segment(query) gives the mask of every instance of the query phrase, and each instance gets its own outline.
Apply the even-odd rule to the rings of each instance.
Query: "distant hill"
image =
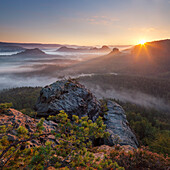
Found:
[[[100,48],[96,48],[95,46],[95,48],[91,48],[90,51],[99,52],[110,52],[112,50],[107,46],[105,45]]]
[[[35,49],[26,49],[26,50],[21,52],[17,54],[15,54],[15,56],[26,55],[46,55],[44,52],[37,48],[33,48]]]
[[[25,50],[25,48],[18,46],[2,45],[0,43],[0,52],[15,52]]]
[[[6,42],[0,42],[0,47],[5,46],[10,46],[10,47],[14,46],[18,46],[24,48],[51,48],[52,47],[53,48],[60,47],[63,45],[57,44],[48,44],[34,43],[12,43],[8,42],[10,43]]]
[[[119,52],[113,52],[113,51],[106,55],[97,57],[83,62],[77,64],[68,69],[69,73],[73,72],[74,73],[108,73],[117,71],[117,70],[125,68],[128,64],[128,62],[131,62],[131,59],[127,60],[127,55],[123,53]],[[130,56],[129,57],[130,59]]]
[[[100,48],[92,47],[94,48],[72,48],[64,46],[60,47],[57,51],[62,52],[88,52],[86,53],[90,52],[88,53],[95,52],[109,52],[112,50],[107,46],[103,46]]]
[[[139,45],[135,46],[132,50],[132,54],[133,64],[130,66],[128,68],[130,72],[135,72],[135,71],[141,74],[157,74],[157,75],[170,73],[170,40],[160,40],[162,41],[157,41],[149,42],[144,45]]]
[[[43,49],[54,48],[58,48],[63,46],[65,45],[59,44],[51,44],[35,43],[18,43],[4,42],[0,42],[0,47],[5,46],[17,46],[29,49],[36,48]],[[70,47],[81,48],[79,47],[84,48],[91,48],[91,46],[87,46],[71,45],[67,45],[65,46]]]
[[[107,55],[106,55],[89,60],[78,64],[73,66],[74,72],[83,73],[103,73],[116,72],[128,74],[151,76],[170,77],[170,40],[161,40],[159,41],[149,42],[144,45],[138,45],[133,47],[131,51],[131,53],[124,53],[120,52],[116,49]]]
[[[117,48],[113,48],[113,50],[107,55],[114,55],[120,53],[119,49]]]
[[[84,52],[88,50],[89,49],[79,48],[73,48],[69,47],[63,46],[61,47],[57,50],[55,51],[64,52]]]

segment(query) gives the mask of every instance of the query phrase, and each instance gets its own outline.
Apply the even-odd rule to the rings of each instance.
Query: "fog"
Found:
[[[43,67],[50,67],[51,65],[56,66],[67,66],[73,63],[78,62],[92,58],[106,54],[104,53],[75,53],[57,52],[56,49],[52,49],[48,50],[49,49],[45,50],[41,50],[43,51],[47,54],[49,54],[50,55],[40,56],[33,56],[35,55],[29,56],[25,56],[23,57],[15,55],[14,56],[11,54],[16,54],[20,52],[21,51],[15,52],[0,52],[0,74],[4,74],[11,73],[11,74],[18,73],[29,72],[37,70],[37,69],[42,70]]]
[[[85,74],[81,73],[83,74],[72,75],[72,76],[70,75],[54,77],[52,76],[22,76],[8,75],[2,76],[4,75],[0,75],[0,90],[11,88],[18,87],[28,86],[32,86],[34,87],[39,86],[43,87],[47,85],[51,84],[56,81],[65,79],[69,79],[70,78],[75,79],[88,76],[90,77],[98,74],[93,73],[89,74]],[[117,73],[110,73],[112,76],[112,74],[117,75]]]
[[[69,59],[73,59],[82,61],[83,60],[89,58],[91,58],[107,54],[106,52],[102,53],[96,53],[92,52],[94,53],[88,53],[90,52],[86,53],[82,52],[84,53],[78,52],[70,52],[72,53],[68,52],[60,52],[55,50],[57,49],[53,50],[55,49],[51,49],[45,50],[43,49],[42,51],[49,55],[57,55],[62,56],[59,58],[64,59],[62,58]]]
[[[44,57],[40,56],[35,56],[37,57],[31,56],[27,57],[27,56],[22,57],[16,56],[3,56],[0,53],[0,90],[17,87],[30,86],[39,86],[43,87],[44,86],[52,83],[58,80],[72,78],[89,77],[99,75],[95,73],[85,74],[86,73],[78,74],[74,74],[74,69],[70,68],[68,72],[64,70],[71,65],[90,58],[101,56],[101,52],[100,54],[95,53],[91,54],[79,53],[69,53],[57,52],[53,48],[48,50],[42,50],[48,55]],[[154,108],[162,110],[170,110],[170,106],[162,99],[137,91],[127,89],[117,90],[113,87],[109,87],[109,84],[107,84],[107,89],[104,90],[100,85],[91,82],[87,82],[83,81],[82,83],[88,88],[95,94],[97,98],[112,98],[127,102],[131,102],[142,106]],[[118,76],[120,75],[114,72],[111,72],[110,75],[114,75]]]
[[[170,111],[170,107],[168,103],[163,99],[152,96],[141,92],[127,89],[123,89],[119,90],[113,88],[115,87],[108,87],[110,88],[104,90],[101,86],[97,84],[93,84],[89,82],[85,82],[80,80],[80,83],[84,84],[86,88],[88,88],[98,99],[107,98],[117,99],[124,102],[130,102],[138,105],[165,111]],[[56,81],[71,78],[78,78],[97,75],[93,73],[91,74],[82,74],[71,76],[68,75],[64,77],[58,78],[59,77],[55,77],[45,76],[47,77],[41,76],[43,77],[37,76],[29,77],[9,76],[11,75],[5,76],[0,76],[0,90],[8,88],[19,87],[28,86],[32,86],[34,87],[39,86],[43,87],[47,85],[51,84]],[[115,75],[120,76],[116,73],[109,73]]]
[[[170,111],[170,105],[163,99],[152,96],[138,91],[128,90],[129,89],[116,90],[112,87],[109,88],[109,90],[105,89],[105,90],[98,85],[92,84],[88,82],[87,83],[83,82],[80,83],[84,84],[91,92],[93,92],[98,99],[106,98],[110,98],[120,100],[120,101],[133,103],[138,105],[143,106],[150,108],[154,108],[160,110],[166,111]]]
[[[70,53],[56,52],[56,49],[49,49],[51,50],[46,49],[48,50],[43,50],[46,54],[50,54],[51,55],[39,56],[19,56],[12,56],[12,54],[15,54],[20,52],[21,51],[15,52],[0,52],[0,90],[8,88],[27,86],[44,86],[53,82],[61,79],[60,77],[65,75],[65,74],[58,73],[60,69],[63,68],[67,67],[72,64],[76,63],[87,58],[99,56],[99,54],[93,53],[94,54],[76,53]],[[66,74],[67,79],[69,77],[68,73],[66,73]],[[75,79],[78,75],[74,77]]]

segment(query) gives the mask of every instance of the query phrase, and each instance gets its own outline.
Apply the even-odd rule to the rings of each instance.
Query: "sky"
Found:
[[[131,45],[138,44],[140,40],[145,39],[143,40],[149,41],[163,39],[170,39],[170,0],[0,0],[0,41],[7,42],[20,42],[49,43],[70,44],[83,45]]]

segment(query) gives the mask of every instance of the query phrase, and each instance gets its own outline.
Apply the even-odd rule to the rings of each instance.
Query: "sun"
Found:
[[[144,45],[146,42],[146,40],[141,40],[140,39],[139,44]]]

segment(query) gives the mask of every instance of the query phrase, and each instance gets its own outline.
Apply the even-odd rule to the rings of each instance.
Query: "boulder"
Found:
[[[135,148],[137,148],[138,144],[138,142],[135,135],[134,134],[131,130],[129,126],[129,124],[126,118],[125,112],[124,111],[122,107],[116,103],[110,100],[108,100],[107,103],[107,107],[108,109],[107,114],[104,115],[104,122],[106,125],[106,129],[110,134],[110,135],[109,139],[105,139],[105,141],[104,143],[111,146],[112,145],[116,144],[125,145],[129,145]]]
[[[68,114],[70,119],[72,118],[72,115],[76,115],[80,118],[86,116],[87,116],[94,122],[97,118],[98,117],[101,110],[101,108],[100,104],[92,93],[84,87],[84,86],[73,80],[61,80],[63,81],[58,81],[50,85],[43,88],[40,92],[40,96],[36,104],[35,109],[37,112],[37,116],[40,117],[47,117],[50,115],[54,115],[58,114],[61,110],[63,110]]]
[[[94,95],[82,85],[77,82],[73,80],[61,80],[63,81],[58,81],[50,85],[43,88],[40,93],[40,97],[38,99],[36,106],[37,116],[42,117],[47,117],[51,115],[59,114],[60,110],[64,110],[69,116],[69,118],[72,118],[72,115],[76,115],[80,118],[84,116],[88,116],[94,123],[97,118],[102,111],[102,107],[100,102],[96,99]],[[104,122],[106,125],[106,130],[112,135],[107,139],[99,139],[96,141],[94,141],[94,145],[99,145],[104,144],[112,146],[115,144],[125,145],[129,145],[137,149],[138,143],[135,136],[131,130],[128,124],[125,113],[122,107],[114,102],[108,99],[107,103],[108,113],[104,115]]]

